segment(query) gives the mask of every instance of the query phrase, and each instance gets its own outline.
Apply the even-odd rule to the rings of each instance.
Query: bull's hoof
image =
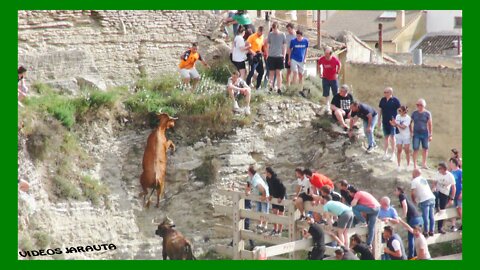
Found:
[[[151,207],[150,206],[150,201],[146,201],[148,202],[145,204],[146,209],[147,208]]]
[[[156,208],[160,208],[158,207],[160,206],[158,202],[155,206]]]

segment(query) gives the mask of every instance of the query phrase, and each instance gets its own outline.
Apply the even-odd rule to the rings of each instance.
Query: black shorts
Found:
[[[281,212],[284,212],[285,207],[282,205],[277,205],[272,203],[272,209],[277,209]],[[277,198],[273,198],[273,200],[278,200]]]
[[[300,193],[298,197],[302,198],[302,199],[304,202],[309,201],[313,201],[313,197],[305,193]]]
[[[283,57],[268,57],[267,60],[268,67],[269,71],[277,70],[281,70],[284,69],[284,61]]]
[[[290,69],[290,65],[288,64],[288,60],[289,56],[287,53],[285,57],[284,65],[286,69]]]
[[[232,62],[237,69],[237,70],[246,69],[245,61],[239,62],[232,61]]]

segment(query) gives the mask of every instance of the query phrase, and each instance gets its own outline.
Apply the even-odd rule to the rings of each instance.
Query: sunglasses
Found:
[[[416,106],[420,106],[423,107],[423,104],[416,104]]]

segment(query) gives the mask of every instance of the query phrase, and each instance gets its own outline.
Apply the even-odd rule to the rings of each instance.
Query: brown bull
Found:
[[[167,161],[167,151],[170,147],[175,152],[175,145],[171,140],[167,140],[165,133],[168,128],[174,127],[176,118],[170,117],[167,113],[156,114],[159,121],[159,124],[151,133],[148,138],[143,158],[142,167],[143,165],[143,171],[140,178],[140,182],[143,190],[140,194],[143,198],[144,205],[148,208],[151,202],[151,197],[154,191],[157,190],[157,202],[156,207],[159,208],[160,197],[164,192]],[[152,188],[152,191],[146,202],[146,197],[148,194],[148,188]]]
[[[163,260],[167,260],[167,256],[171,260],[196,260],[193,254],[192,247],[191,243],[184,237],[181,233],[174,229],[175,225],[167,216],[164,221],[160,224],[159,224],[155,234],[163,238],[163,247],[162,252]]]

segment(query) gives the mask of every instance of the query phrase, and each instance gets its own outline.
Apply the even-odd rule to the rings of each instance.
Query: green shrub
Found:
[[[33,233],[33,238],[35,239],[36,247],[39,249],[45,249],[49,245],[51,241],[51,238],[46,232],[40,231]]]
[[[83,194],[87,199],[91,201],[93,205],[98,205],[100,201],[100,198],[107,195],[108,193],[108,189],[102,184],[99,181],[88,176],[84,176],[81,180],[80,184]]]
[[[53,190],[53,192],[58,198],[63,199],[73,199],[77,200],[81,199],[81,195],[77,188],[75,186],[71,181],[64,177],[59,175],[57,175],[52,178]]]
[[[311,121],[311,124],[314,129],[321,129],[328,132],[328,131],[332,131],[333,127],[332,126],[332,120],[328,117],[319,117],[321,118],[316,118]]]
[[[229,59],[227,60],[219,61],[211,63],[210,64],[211,68],[205,68],[202,66],[199,70],[201,74],[213,79],[215,82],[226,85],[228,79],[231,75],[232,72],[236,70],[236,69],[233,65]]]

